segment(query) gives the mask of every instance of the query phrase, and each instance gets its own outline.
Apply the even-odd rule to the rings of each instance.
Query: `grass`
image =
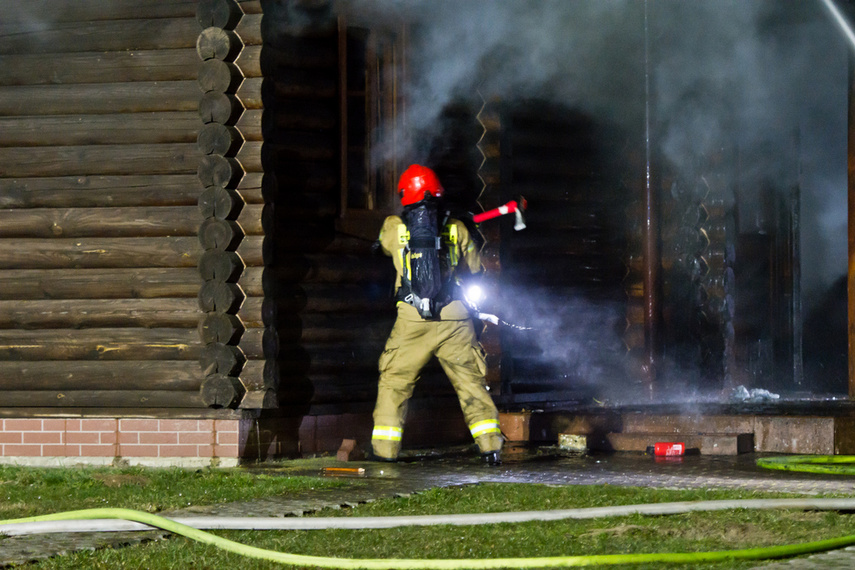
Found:
[[[735,510],[729,511],[662,516],[630,516],[577,521],[541,522],[460,527],[430,527],[356,531],[229,531],[216,534],[247,544],[281,552],[359,558],[488,558],[619,553],[708,551],[788,544],[855,534],[855,517],[847,513],[784,511]],[[0,468],[0,484],[3,518],[76,508],[117,506],[155,511],[181,507],[280,495],[337,485],[367,484],[365,479],[332,480],[319,478],[255,474],[239,470],[43,469]],[[531,484],[483,484],[471,486],[435,489],[408,497],[381,500],[349,509],[318,512],[318,516],[361,516],[479,512],[550,509],[693,500],[776,498],[794,496],[734,490],[672,490],[607,486],[554,486]],[[272,563],[244,558],[178,537],[119,549],[72,553],[28,566],[36,569],[125,568],[240,568],[244,570],[281,567]],[[753,568],[763,563],[751,561],[742,563],[708,564],[703,568]],[[621,568],[658,568],[662,565],[621,566]],[[74,497],[69,497],[68,488],[75,488]]]

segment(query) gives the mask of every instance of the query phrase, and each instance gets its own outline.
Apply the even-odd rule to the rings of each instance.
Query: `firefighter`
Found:
[[[390,216],[385,219],[377,245],[392,259],[397,273],[396,282],[397,318],[379,361],[380,374],[377,400],[373,415],[372,451],[375,460],[395,461],[399,453],[408,403],[423,367],[435,356],[454,387],[468,427],[486,463],[492,465],[500,465],[503,439],[499,425],[497,408],[487,390],[485,353],[477,338],[475,324],[459,292],[460,281],[482,272],[480,252],[462,221],[448,217],[441,210],[441,199],[444,191],[435,173],[430,168],[412,164],[401,176],[397,189],[403,209],[401,216]]]

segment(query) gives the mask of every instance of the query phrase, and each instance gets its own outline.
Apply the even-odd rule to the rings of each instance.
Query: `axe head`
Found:
[[[526,226],[522,212],[526,211],[527,205],[527,201],[524,197],[520,196],[516,202],[515,217],[515,221],[514,228],[517,232],[526,228]]]

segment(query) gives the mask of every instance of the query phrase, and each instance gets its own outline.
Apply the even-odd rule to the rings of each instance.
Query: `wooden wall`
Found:
[[[216,113],[219,92],[229,93],[235,86],[222,86],[221,65],[203,61],[205,30],[232,16],[219,3],[175,0],[75,0],[30,0],[5,11],[0,27],[0,394],[0,407],[120,410],[206,409],[210,403],[199,390],[207,376],[221,371],[211,364],[225,362],[216,343],[205,344],[204,312],[227,313],[240,301],[228,296],[238,288],[212,286],[204,279],[215,251],[239,250],[246,266],[261,267],[261,170],[259,162],[260,129],[249,128],[236,158],[248,157],[234,183],[240,198],[217,187],[214,164],[219,150],[218,127],[202,121]],[[262,334],[244,334],[240,344],[249,362],[244,367],[261,378]],[[260,324],[261,287],[249,288],[242,310]],[[257,2],[247,2],[248,12],[261,12]],[[250,97],[245,107],[261,109]],[[250,268],[248,282],[261,274]],[[239,390],[243,398],[256,385]],[[251,111],[243,116],[244,123],[255,116]],[[234,199],[234,208],[222,205]]]

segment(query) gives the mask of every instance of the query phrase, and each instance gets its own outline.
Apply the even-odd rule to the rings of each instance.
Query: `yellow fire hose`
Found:
[[[791,545],[708,552],[676,553],[655,553],[484,559],[361,559],[311,556],[278,552],[242,544],[157,515],[129,509],[115,508],[100,508],[59,513],[12,520],[0,521],[0,535],[3,525],[33,523],[48,521],[74,521],[100,519],[117,519],[135,522],[161,529],[243,556],[290,565],[330,568],[386,570],[398,569],[403,570],[428,568],[441,569],[481,569],[565,567],[651,563],[681,563],[685,564],[739,560],[757,560],[804,555],[855,545],[855,535]],[[704,502],[686,503],[685,512],[705,509],[697,507]],[[840,508],[851,508],[851,500],[841,499]]]

